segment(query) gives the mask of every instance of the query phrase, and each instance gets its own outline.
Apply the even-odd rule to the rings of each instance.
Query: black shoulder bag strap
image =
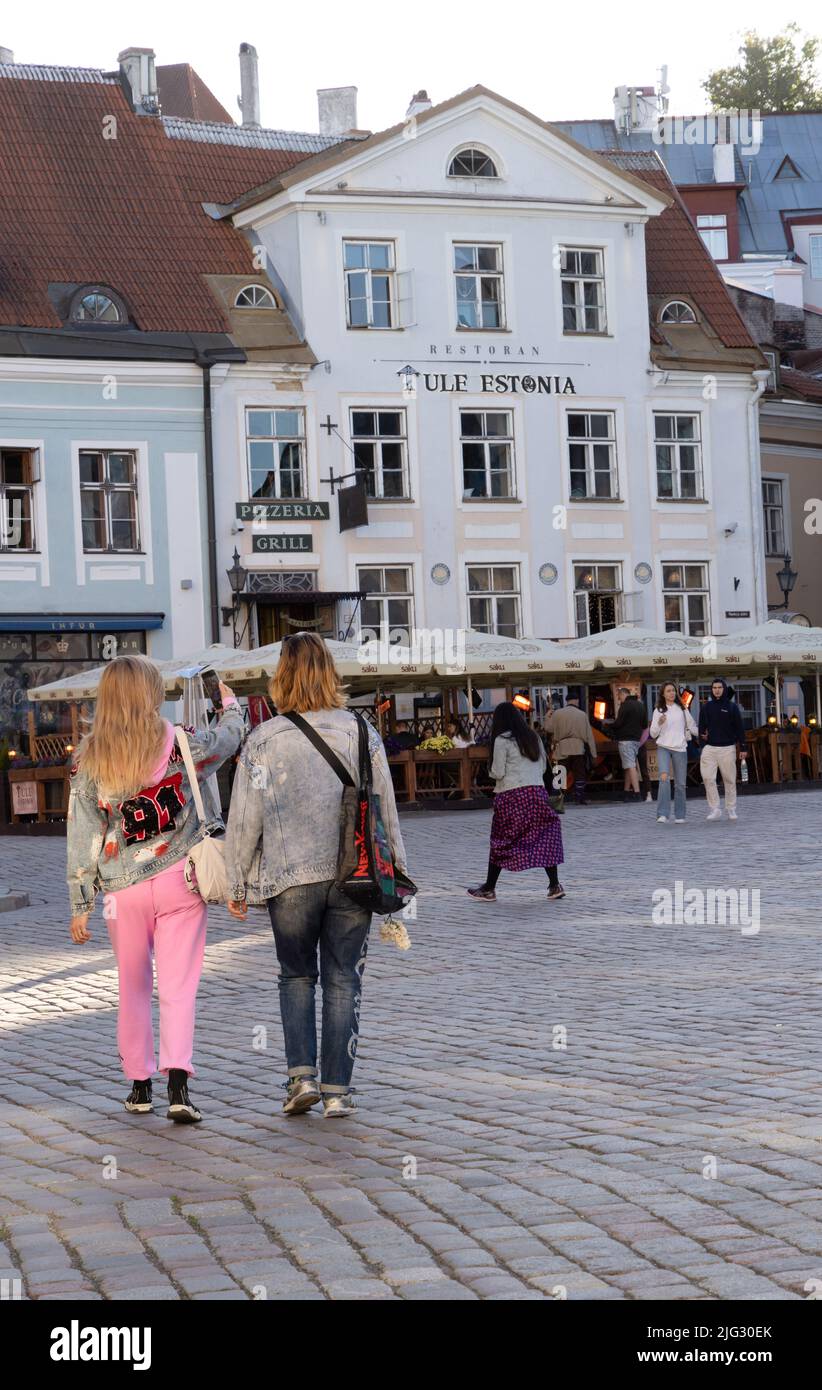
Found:
[[[326,742],[302,716],[294,712],[281,712],[284,717],[290,720],[307,738],[332,768],[345,787],[353,787],[355,784],[348,770]],[[360,728],[360,769],[362,775],[362,732]]]

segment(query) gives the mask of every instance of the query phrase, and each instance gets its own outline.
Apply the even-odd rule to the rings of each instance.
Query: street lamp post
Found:
[[[783,569],[778,570],[776,576],[783,594],[783,607],[787,609],[790,596],[799,574],[791,569],[791,556],[787,551],[784,557]]]
[[[244,587],[247,576],[247,570],[241,565],[239,555],[235,546],[232,567],[226,571],[232,591],[232,617],[233,645],[236,650],[238,643],[238,636],[237,623],[239,612],[239,596]]]

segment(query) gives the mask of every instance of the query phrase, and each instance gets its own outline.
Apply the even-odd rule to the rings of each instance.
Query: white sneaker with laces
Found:
[[[735,821],[738,819],[737,812],[734,810],[728,810],[727,814],[729,820]]]
[[[710,821],[721,819],[722,815],[722,812],[720,808],[715,808],[709,812],[706,818],[709,822]]]
[[[660,814],[657,818],[657,823],[667,823],[669,817]]]

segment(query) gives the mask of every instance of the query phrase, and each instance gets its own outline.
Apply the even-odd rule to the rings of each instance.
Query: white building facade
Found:
[[[574,637],[626,621],[700,636],[730,631],[765,618],[756,401],[760,385],[751,366],[732,359],[718,371],[678,362],[675,347],[662,364],[651,320],[688,322],[688,285],[649,304],[646,228],[672,201],[657,188],[579,146],[520,108],[480,88],[412,116],[400,127],[305,162],[233,213],[233,223],[247,234],[318,366],[252,363],[215,369],[216,506],[221,575],[236,546],[245,569],[252,616],[244,643],[270,641],[301,625],[336,636],[384,625],[396,640],[412,629],[470,627],[512,636]],[[369,524],[339,532],[338,499],[327,479],[355,472],[367,483]]]

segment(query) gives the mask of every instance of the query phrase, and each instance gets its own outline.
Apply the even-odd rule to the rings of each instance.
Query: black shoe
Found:
[[[565,897],[565,891],[561,884],[557,883],[557,885],[549,888],[547,895],[548,899],[560,899]]]
[[[136,1113],[143,1114],[152,1112],[152,1083],[150,1079],[143,1080],[133,1080],[132,1089],[124,1103],[125,1109],[130,1113]]]
[[[200,1122],[202,1118],[202,1114],[190,1100],[187,1084],[188,1074],[184,1069],[169,1069],[168,1091],[169,1107],[166,1117],[177,1123],[189,1124]]]

